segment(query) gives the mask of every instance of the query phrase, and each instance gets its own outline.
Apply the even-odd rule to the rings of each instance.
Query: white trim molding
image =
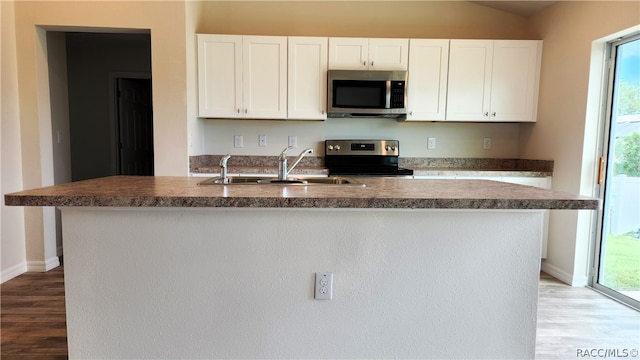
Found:
[[[60,262],[59,257],[55,256],[51,257],[45,261],[27,261],[27,271],[32,272],[45,272],[57,267],[60,266]]]
[[[576,287],[582,287],[587,285],[587,276],[578,276],[570,274],[559,268],[550,264],[548,264],[543,261],[541,266],[541,270],[546,273],[569,285]]]
[[[23,261],[23,262],[17,264],[1,272],[0,277],[0,283],[3,283],[12,279],[28,271],[27,261]]]

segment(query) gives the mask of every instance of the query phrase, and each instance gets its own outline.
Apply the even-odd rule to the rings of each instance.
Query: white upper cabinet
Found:
[[[198,113],[200,117],[219,117],[228,118],[239,117],[242,106],[242,36],[224,35],[225,36],[197,34],[198,50],[198,94],[199,98]]]
[[[529,40],[451,40],[450,45],[448,86],[446,119],[452,121],[504,121],[531,122],[536,121],[536,110],[542,41]]]
[[[501,40],[494,43],[494,49],[491,94],[491,115],[494,121],[509,121],[532,122],[536,121],[542,41],[523,41]]]
[[[409,39],[391,39],[373,38],[369,40],[369,70],[407,70],[408,66]]]
[[[409,39],[355,38],[329,38],[329,69],[337,70],[407,70],[408,64],[408,53]]]
[[[288,42],[288,118],[300,120],[325,120],[326,116],[328,48],[328,37],[289,37]]]
[[[411,39],[409,47],[409,60],[407,94],[408,100],[407,121],[440,121],[445,120],[446,110],[446,104],[449,46],[449,40],[431,39]]]
[[[261,36],[214,35],[197,34],[198,48],[199,112],[199,117],[270,119],[283,119],[287,117],[287,37]]]

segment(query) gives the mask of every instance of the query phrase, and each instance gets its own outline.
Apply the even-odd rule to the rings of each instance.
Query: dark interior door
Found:
[[[141,79],[119,78],[117,82],[118,100],[118,139],[119,143],[118,160],[118,175],[154,175],[153,133],[153,123],[151,93],[151,79]]]

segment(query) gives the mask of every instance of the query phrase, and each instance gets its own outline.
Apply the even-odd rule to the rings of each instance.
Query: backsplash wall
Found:
[[[297,136],[298,150],[310,147],[314,148],[316,156],[324,156],[323,141],[327,139],[356,139],[360,138],[395,139],[400,140],[402,157],[457,157],[480,158],[518,158],[519,123],[453,123],[431,122],[398,122],[392,119],[357,118],[359,119],[328,119],[324,121],[236,120],[203,119],[203,136],[204,154],[259,155],[277,155],[288,145],[288,136]],[[244,144],[242,148],[234,148],[234,135],[242,135]],[[258,135],[267,135],[267,147],[258,147]],[[427,138],[436,138],[436,148],[432,150],[427,149]],[[491,149],[483,150],[483,140],[486,136],[491,138]],[[296,150],[290,152],[295,154]]]

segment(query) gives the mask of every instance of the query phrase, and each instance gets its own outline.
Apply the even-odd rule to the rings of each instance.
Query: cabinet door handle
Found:
[[[488,112],[484,112],[486,113],[482,114],[486,117],[489,115]]]
[[[375,66],[374,65],[374,63],[372,60],[371,62],[371,67]]]
[[[248,111],[245,107],[244,112],[246,115],[248,112]]]
[[[496,116],[496,112],[493,112],[492,115],[494,118]]]
[[[413,114],[412,110],[411,112],[410,110],[409,115],[412,116]]]
[[[363,61],[363,66],[367,67],[366,66],[366,61]]]
[[[240,113],[240,109],[238,107],[237,111],[238,115]]]

